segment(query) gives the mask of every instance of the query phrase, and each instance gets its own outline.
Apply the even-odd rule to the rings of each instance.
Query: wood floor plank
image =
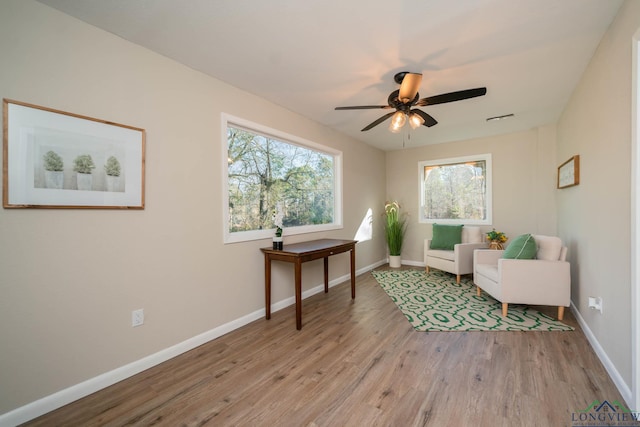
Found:
[[[303,301],[303,329],[295,329],[295,307],[289,307],[273,314],[271,320],[259,320],[144,372],[30,422],[26,426],[123,426],[127,425],[208,426],[466,426],[552,426],[571,425],[571,414],[597,400],[623,400],[569,311],[565,316],[565,322],[577,328],[575,332],[417,332],[368,272],[357,278],[357,299],[350,299],[350,284],[346,282]],[[555,308],[539,308],[554,317]]]

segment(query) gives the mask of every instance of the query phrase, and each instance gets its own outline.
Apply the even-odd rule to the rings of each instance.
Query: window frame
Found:
[[[418,164],[419,193],[419,204],[418,208],[419,214],[419,223],[426,223],[430,224],[435,223],[443,224],[492,225],[492,156],[490,153],[467,156],[420,161]],[[454,164],[470,162],[476,162],[479,161],[486,161],[485,191],[486,207],[486,219],[482,220],[464,219],[431,219],[425,217],[423,208],[425,203],[424,174],[424,170],[426,166],[444,166]]]
[[[221,145],[222,155],[221,159],[222,165],[222,209],[223,243],[225,244],[267,239],[273,238],[276,228],[268,229],[233,232],[229,230],[229,194],[228,171],[228,151],[227,130],[228,126],[235,127],[289,144],[316,151],[332,156],[334,160],[334,216],[333,223],[290,227],[284,227],[283,236],[288,236],[339,229],[343,228],[342,196],[343,178],[343,155],[342,151],[320,144],[244,119],[222,112],[221,117],[222,124],[221,129],[222,134]]]

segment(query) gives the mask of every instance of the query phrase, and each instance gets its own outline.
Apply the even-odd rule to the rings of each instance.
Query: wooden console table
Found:
[[[329,256],[350,251],[351,297],[355,299],[355,245],[358,241],[352,240],[328,239],[321,239],[312,241],[293,244],[284,246],[283,250],[275,250],[270,247],[260,249],[264,253],[265,265],[265,299],[266,319],[270,319],[271,315],[271,261],[274,260],[295,263],[295,288],[296,310],[296,327],[299,331],[302,327],[301,314],[302,296],[301,285],[301,267],[302,263],[322,258],[324,259],[324,292],[328,293],[328,258]]]

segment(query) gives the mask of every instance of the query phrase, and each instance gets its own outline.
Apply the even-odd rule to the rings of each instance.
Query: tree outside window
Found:
[[[277,204],[280,203],[284,214],[283,223],[286,235],[294,230],[310,226],[334,225],[336,204],[336,162],[335,155],[294,143],[256,131],[228,123],[226,128],[227,132],[227,177],[228,205],[227,234],[276,229],[272,218]],[[249,235],[254,238],[264,238],[264,235]]]
[[[421,201],[420,212],[420,221],[459,224],[491,224],[491,154],[469,157],[420,162]]]

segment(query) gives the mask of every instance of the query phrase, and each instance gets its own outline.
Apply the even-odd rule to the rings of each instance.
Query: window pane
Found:
[[[445,159],[434,162],[421,162],[421,221],[430,222],[475,223],[483,224],[490,223],[490,173],[490,156],[485,155],[473,158],[457,159]]]
[[[228,124],[227,128],[228,176],[228,199],[229,205],[228,228],[229,233],[275,228],[273,215],[277,202],[281,204],[284,215],[283,224],[284,228],[326,224],[332,224],[334,220],[335,198],[335,160],[333,155]]]

